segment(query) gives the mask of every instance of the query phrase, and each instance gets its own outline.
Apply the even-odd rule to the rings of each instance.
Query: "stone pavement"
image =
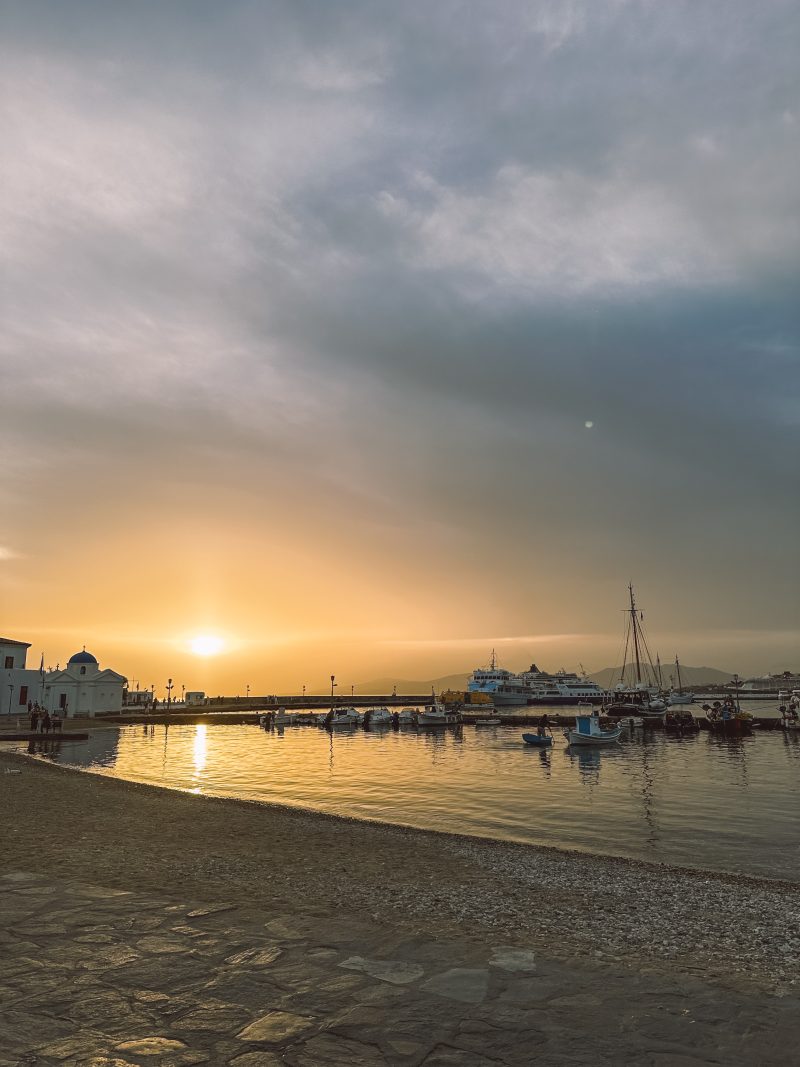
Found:
[[[59,884],[19,871],[0,877],[0,1065],[50,1065],[188,1067],[193,1064],[230,1064],[236,1067],[331,1067],[342,1063],[355,1067],[471,1067],[538,1064],[746,1065],[796,1063],[800,1025],[797,1001],[578,960],[558,962],[547,958],[545,946],[489,945],[479,940],[441,941],[392,926],[391,916],[356,914],[319,915],[310,906],[293,914],[266,914],[248,906],[181,903],[79,883]]]

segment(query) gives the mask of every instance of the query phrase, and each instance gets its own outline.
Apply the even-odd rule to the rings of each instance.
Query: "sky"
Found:
[[[485,664],[494,646],[503,665],[602,669],[619,657],[628,581],[635,586],[652,647],[665,659],[747,673],[800,668],[800,372],[798,367],[800,251],[800,10],[792,0],[414,2],[271,0],[157,2],[5,0],[0,17],[0,229],[2,345],[0,352],[0,629],[54,665],[85,645],[101,662],[146,686],[176,682],[215,693],[274,692],[377,677],[428,678]],[[223,642],[216,656],[191,653],[198,634]]]

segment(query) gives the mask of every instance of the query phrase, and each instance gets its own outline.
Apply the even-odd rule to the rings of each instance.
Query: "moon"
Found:
[[[585,421],[584,426],[585,424],[585,428],[589,429],[593,428],[595,422],[591,421]]]

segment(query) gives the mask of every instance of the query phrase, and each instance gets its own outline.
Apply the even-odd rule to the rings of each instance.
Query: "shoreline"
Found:
[[[364,820],[267,802],[203,795],[86,772],[15,753],[1,752],[0,763],[22,774],[0,774],[0,790],[7,814],[2,832],[5,866],[101,883],[110,887],[216,901],[232,900],[271,910],[303,910],[323,917],[347,906],[402,928],[427,929],[433,939],[468,929],[470,938],[495,940],[500,932],[510,943],[543,945],[550,958],[635,967],[641,973],[682,974],[785,993],[795,989],[800,951],[800,906],[793,882],[654,864],[644,861]]]
[[[560,856],[623,865],[656,874],[663,873],[702,879],[704,883],[713,880],[770,889],[777,892],[800,888],[800,879],[768,877],[741,872],[660,862],[592,850],[478,834],[470,834],[368,817],[331,812],[316,808],[257,798],[238,797],[208,792],[196,793],[189,789],[99,772],[89,767],[51,761],[43,755],[6,751],[0,747],[0,759],[4,756],[62,771],[159,791],[167,795],[177,794],[225,804],[271,809],[288,815],[292,813],[349,824],[364,825],[411,834],[439,837],[461,844],[480,842],[489,847],[494,846],[534,850]]]

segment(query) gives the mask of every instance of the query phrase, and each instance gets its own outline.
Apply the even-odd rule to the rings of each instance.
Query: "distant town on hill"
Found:
[[[429,692],[433,689],[437,693],[448,690],[462,690],[466,688],[470,673],[466,672],[424,680],[399,679],[386,677],[367,680],[356,684],[353,689],[355,695],[389,694],[396,688],[396,692],[401,695],[418,695]],[[722,685],[732,681],[733,673],[714,668],[685,666],[681,663],[681,680],[684,686]],[[605,689],[619,681],[619,668],[608,667],[587,676]],[[665,685],[669,684],[671,676],[674,672],[674,665],[662,663],[662,674]]]

